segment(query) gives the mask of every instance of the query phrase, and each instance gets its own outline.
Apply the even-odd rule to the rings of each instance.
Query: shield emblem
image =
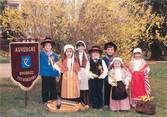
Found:
[[[31,56],[21,56],[21,67],[24,68],[30,68],[31,66],[31,62],[32,64],[31,60]]]
[[[21,89],[25,90],[26,91],[31,89],[37,80],[39,69],[39,46],[38,42],[25,42],[27,43],[19,42],[14,42],[10,43],[10,48],[11,60],[11,64],[12,78],[11,76],[12,81],[21,87]]]

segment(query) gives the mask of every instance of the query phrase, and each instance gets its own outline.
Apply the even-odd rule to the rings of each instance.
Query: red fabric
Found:
[[[131,98],[133,99],[134,98],[138,99],[140,95],[141,96],[147,95],[145,88],[145,79],[144,72],[142,71],[136,71],[132,73],[131,88]]]
[[[79,52],[77,50],[76,55],[76,59],[80,66],[80,67],[84,67],[85,68],[88,61],[88,60],[85,54],[87,54],[85,52],[83,53],[82,62],[82,66],[80,65]]]
[[[63,73],[66,71],[68,71],[67,63],[67,59],[64,59],[59,65]],[[79,73],[80,68],[79,64],[76,60],[75,62],[74,60],[73,71],[77,73],[78,71]]]

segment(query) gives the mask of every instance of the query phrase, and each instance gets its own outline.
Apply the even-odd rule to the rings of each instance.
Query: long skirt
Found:
[[[79,98],[80,96],[80,92],[79,81],[77,73],[69,71],[67,71],[63,73],[62,81],[61,92],[61,97],[66,99],[70,99]]]
[[[136,71],[132,74],[132,77],[130,89],[130,93],[131,103],[134,108],[135,106],[137,101],[140,100],[140,96],[142,96],[147,95],[145,85],[145,79],[144,72]]]
[[[128,97],[122,100],[112,100],[110,97],[110,110],[115,111],[125,110],[129,110],[130,109],[129,98]]]
[[[110,106],[109,104],[110,110],[115,111],[125,110],[129,110],[130,108],[129,97],[124,98],[126,99],[118,100],[113,100],[112,97],[112,89],[111,87],[110,100]]]

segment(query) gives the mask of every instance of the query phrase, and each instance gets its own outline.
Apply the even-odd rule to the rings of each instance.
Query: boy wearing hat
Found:
[[[88,61],[88,58],[86,52],[85,53],[86,46],[85,42],[81,40],[79,40],[78,42],[77,40],[76,47],[76,53],[75,55],[77,56],[75,56],[80,66],[79,76],[80,78],[80,99],[82,104],[87,105],[89,104],[89,90],[88,81],[88,77],[86,73],[86,65]]]
[[[54,70],[53,65],[57,60],[58,62],[58,55],[56,54],[52,51],[52,47],[54,44],[54,42],[49,38],[45,38],[47,39],[43,39],[45,40],[41,42],[42,50],[40,52],[40,73],[42,80],[42,99],[43,103],[45,103],[49,100],[53,100],[57,99],[56,80],[59,76],[59,72],[55,69]]]
[[[133,51],[133,56],[129,66],[128,66],[130,73],[131,71],[132,77],[131,83],[130,86],[131,84],[130,92],[131,106],[135,108],[137,101],[139,101],[141,96],[149,96],[151,92],[150,85],[149,81],[148,74],[150,70],[150,69],[147,63],[142,57],[142,50],[139,48],[135,48]]]
[[[110,63],[111,63],[113,58],[115,55],[117,48],[117,47],[113,42],[109,42],[104,45],[104,49],[106,54],[103,58],[103,59],[105,62],[107,66],[108,67]],[[108,82],[108,76],[106,76],[104,80],[104,105],[108,105],[109,107],[110,94],[111,86]]]
[[[90,97],[90,101],[92,108],[96,109],[100,109],[101,111],[103,104],[103,96],[102,92],[103,86],[103,80],[107,75],[108,70],[106,65],[104,61],[104,60],[101,59],[102,50],[101,49],[99,46],[93,46],[89,51],[90,56],[90,60],[88,62],[86,66],[86,70],[89,78],[89,85]]]

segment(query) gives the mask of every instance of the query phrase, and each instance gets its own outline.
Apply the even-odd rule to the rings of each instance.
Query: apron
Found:
[[[121,81],[117,81],[117,86],[113,86],[112,89],[112,99],[115,100],[121,100],[127,98],[128,96],[127,92],[125,88],[125,84]]]
[[[86,73],[86,69],[84,68],[80,68],[79,74],[80,80],[80,90],[88,90],[89,89],[88,84],[88,77]]]

